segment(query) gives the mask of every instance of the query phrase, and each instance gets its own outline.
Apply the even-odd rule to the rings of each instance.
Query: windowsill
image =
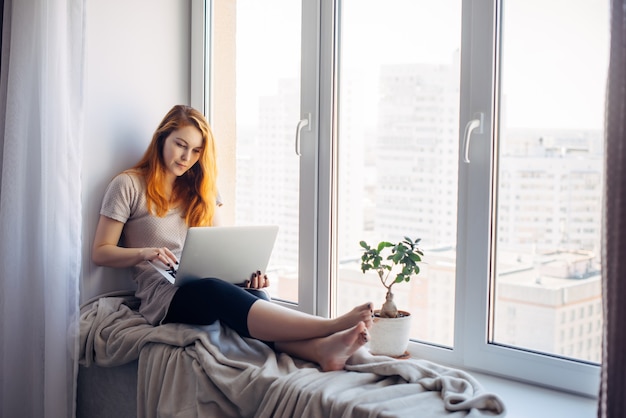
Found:
[[[526,418],[530,417],[537,418],[595,418],[597,414],[597,399],[590,398],[537,386],[477,372],[472,371],[468,372],[479,381],[486,391],[493,393],[501,398],[507,409],[507,418]]]

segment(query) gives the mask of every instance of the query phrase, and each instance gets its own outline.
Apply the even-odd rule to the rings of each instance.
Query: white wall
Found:
[[[114,175],[136,163],[143,153],[157,125],[168,110],[175,104],[190,104],[190,0],[89,0],[87,4],[86,27],[86,100],[84,156],[82,169],[83,195],[83,284],[80,300],[85,301],[97,295],[117,290],[135,288],[128,275],[123,271],[95,266],[91,261],[91,248],[104,188]]]

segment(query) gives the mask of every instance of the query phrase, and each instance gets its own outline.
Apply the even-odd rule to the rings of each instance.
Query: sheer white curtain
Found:
[[[0,259],[0,417],[66,417],[74,415],[75,382],[77,370],[76,355],[77,346],[76,333],[81,252],[81,175],[80,168],[83,103],[82,92],[84,49],[84,0],[4,0],[0,86]]]

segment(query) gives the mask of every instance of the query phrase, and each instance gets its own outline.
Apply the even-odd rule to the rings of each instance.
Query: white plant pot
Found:
[[[369,331],[370,335],[369,349],[372,354],[379,355],[385,355],[393,357],[400,357],[405,356],[409,341],[411,318],[410,313],[405,311],[398,312],[403,315],[397,318],[381,318],[377,316],[380,311],[375,311],[375,316],[373,320],[373,324]]]

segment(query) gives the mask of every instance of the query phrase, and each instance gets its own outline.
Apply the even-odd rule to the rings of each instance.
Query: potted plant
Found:
[[[395,303],[392,288],[395,284],[410,281],[413,276],[419,274],[420,270],[419,264],[422,260],[423,252],[418,246],[420,239],[413,240],[407,236],[401,241],[395,244],[384,240],[374,247],[370,247],[364,240],[360,242],[363,252],[361,259],[361,269],[364,274],[371,269],[376,272],[382,284],[386,289],[385,301],[381,309],[374,311],[374,321],[371,330],[370,351],[374,354],[388,355],[394,357],[405,357],[409,340],[410,324],[411,317],[409,312],[398,309]]]

